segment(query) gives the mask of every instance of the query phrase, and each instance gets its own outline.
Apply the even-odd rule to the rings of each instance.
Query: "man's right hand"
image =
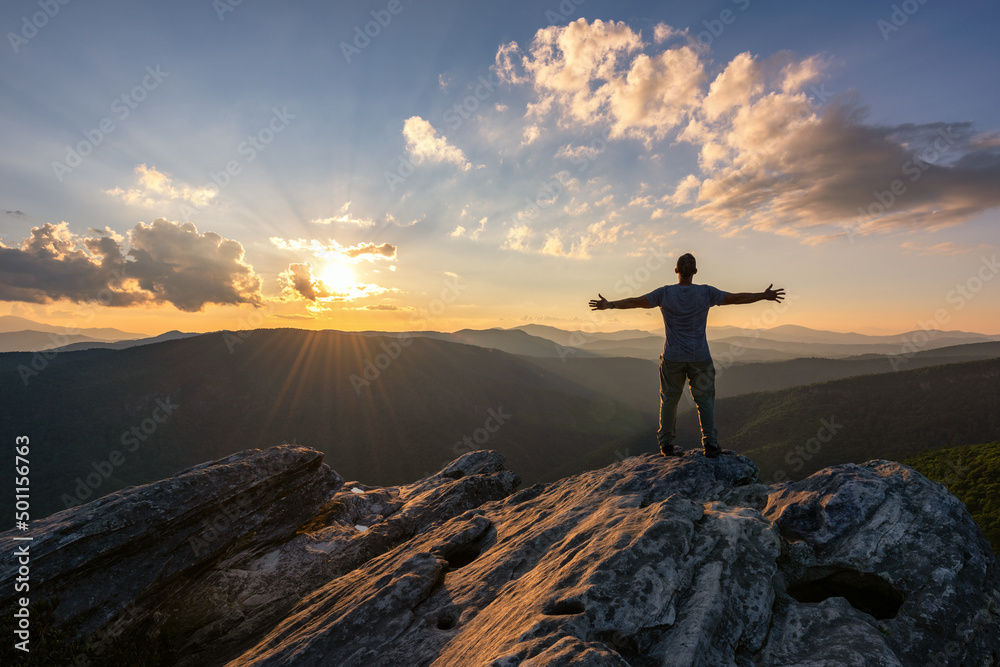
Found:
[[[773,285],[772,283],[764,292],[764,296],[765,300],[775,301],[780,302],[784,298],[785,294],[784,288],[772,289]]]

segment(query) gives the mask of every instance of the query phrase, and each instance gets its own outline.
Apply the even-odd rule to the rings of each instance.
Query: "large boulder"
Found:
[[[942,487],[899,463],[880,461],[829,467],[803,480],[771,486],[758,483],[754,461],[730,452],[711,460],[695,452],[680,457],[636,456],[599,470],[516,491],[519,481],[495,451],[471,451],[435,475],[406,486],[376,487],[341,480],[314,450],[287,445],[263,451],[253,450],[184,471],[171,479],[121,492],[32,524],[32,594],[60,596],[55,620],[84,634],[126,630],[169,637],[179,665],[405,666],[410,665],[648,665],[748,666],[934,665],[1000,665],[1000,586],[995,555],[962,504]],[[10,591],[14,569],[9,560],[2,564],[2,591]]]
[[[339,486],[311,517],[283,540],[251,545],[233,551],[160,608],[161,622],[184,640],[178,648],[182,656],[179,665],[199,666],[218,663],[250,647],[287,615],[300,599],[330,581],[349,574],[370,560],[408,541],[420,532],[488,501],[508,496],[520,484],[517,476],[503,468],[503,457],[495,451],[482,450],[465,455],[437,474],[409,485],[394,487],[375,487],[352,481]]]
[[[781,556],[777,616],[766,656],[768,664],[798,664],[797,655],[829,656],[830,663],[862,665],[886,664],[981,665],[998,660],[1000,638],[997,566],[990,545],[961,502],[939,484],[898,463],[878,460],[860,464],[845,464],[824,469],[803,480],[782,485],[771,492],[763,515],[776,524],[786,542]],[[795,599],[805,602],[827,600],[829,604],[800,604]],[[850,646],[855,650],[855,658],[846,658]]]
[[[575,665],[742,665],[977,665],[997,664],[1000,648],[997,575],[991,549],[958,500],[908,467],[883,461],[827,469],[804,481],[772,487],[754,483],[758,470],[751,460],[731,454],[714,459],[691,453],[679,459],[640,455],[601,470],[530,488],[447,521],[312,592],[258,644],[228,665]]]
[[[263,450],[252,450],[188,469],[160,482],[123,489],[86,504],[31,522],[29,549],[32,599],[59,598],[54,617],[58,623],[73,626],[83,635],[92,635],[114,624],[117,633],[142,623],[171,595],[233,551],[282,540],[312,516],[343,481],[322,462],[322,454],[309,448],[286,445]],[[15,559],[0,561],[0,603],[7,607],[13,599],[18,564]],[[0,536],[12,539],[14,530]]]
[[[302,446],[283,445],[263,450],[248,450],[185,470],[166,480],[127,489],[31,523],[30,546],[32,600],[58,599],[54,621],[82,639],[91,664],[101,664],[101,654],[121,636],[154,636],[169,628],[171,648],[180,665],[220,664],[255,643],[307,593],[407,540],[417,532],[484,502],[509,495],[520,484],[518,477],[502,467],[503,456],[488,450],[469,453],[437,474],[410,485],[384,488],[346,482],[324,463],[322,453]],[[13,557],[0,563],[3,594],[13,594],[18,561]],[[15,531],[0,534],[4,544],[14,544]],[[1,600],[6,607],[13,606],[13,596]]]

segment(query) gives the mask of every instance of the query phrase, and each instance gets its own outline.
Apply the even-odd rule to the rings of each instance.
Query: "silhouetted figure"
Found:
[[[679,283],[661,287],[645,295],[610,302],[599,293],[599,299],[588,302],[592,310],[643,308],[659,307],[664,319],[666,338],[659,368],[660,386],[660,411],[657,438],[663,456],[682,456],[683,450],[675,445],[677,405],[687,379],[699,414],[704,452],[707,457],[717,457],[720,453],[714,421],[715,371],[706,336],[706,325],[709,307],[721,305],[754,303],[762,300],[781,301],[784,297],[784,289],[772,289],[773,284],[761,293],[727,293],[709,285],[694,285],[692,280],[697,271],[695,257],[688,253],[678,258],[675,270]]]

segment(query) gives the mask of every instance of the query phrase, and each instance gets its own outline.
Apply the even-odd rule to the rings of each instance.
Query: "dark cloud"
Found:
[[[128,233],[129,251],[123,251],[123,239],[108,230],[89,237],[81,237],[69,231],[67,223],[48,223],[32,229],[29,237],[23,240],[18,248],[0,248],[0,300],[45,303],[60,299],[82,302],[98,301],[110,307],[126,307],[142,304],[171,303],[182,311],[194,312],[202,310],[206,304],[261,304],[261,281],[251,266],[245,263],[243,245],[212,232],[199,233],[194,224],[173,222],[158,217],[151,225],[140,223]]]
[[[390,304],[372,304],[364,307],[368,310],[379,311],[395,311],[400,310],[400,307]]]
[[[760,144],[756,153],[744,152],[740,168],[711,170],[698,195],[702,203],[690,213],[715,228],[729,230],[747,225],[759,230],[787,233],[817,242],[845,232],[831,233],[830,225],[861,233],[894,229],[938,228],[961,223],[984,211],[1000,205],[1000,151],[995,137],[975,133],[969,123],[934,123],[919,125],[879,126],[863,123],[860,112],[850,107],[834,108],[803,127],[785,128],[785,137],[770,147]]]
[[[19,210],[4,210],[4,213],[9,216],[16,217],[22,217],[26,215],[25,213]]]
[[[200,234],[192,222],[181,224],[158,218],[151,225],[139,224],[130,233],[130,256],[135,260],[127,266],[128,275],[137,279],[142,290],[154,294],[157,301],[167,301],[186,311],[199,311],[206,303],[227,304],[251,303],[260,305],[261,281],[251,266],[244,262],[244,247],[237,241],[224,238],[212,231]]]
[[[390,259],[395,258],[397,250],[396,246],[389,243],[385,243],[378,245],[371,243],[365,243],[355,246],[344,248],[342,251],[345,256],[352,258],[356,258],[364,255],[379,256]]]
[[[284,283],[285,291],[297,294],[306,299],[311,301],[330,296],[324,285],[312,273],[312,265],[308,262],[303,263],[293,263],[289,265],[288,269],[280,274],[280,278]]]

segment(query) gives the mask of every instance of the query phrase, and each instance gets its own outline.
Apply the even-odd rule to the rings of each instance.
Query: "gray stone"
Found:
[[[1000,602],[997,566],[991,547],[961,501],[911,468],[894,462],[877,460],[861,464],[847,464],[826,468],[799,482],[782,484],[771,493],[764,515],[775,523],[788,543],[779,562],[783,575],[782,588],[812,594],[840,591],[858,607],[869,610],[868,618],[876,617],[884,642],[902,664],[989,664],[984,655],[995,661],[1000,653],[1000,631],[997,624]],[[827,642],[831,648],[842,644],[833,632]],[[807,639],[817,652],[819,636]],[[845,616],[846,626],[855,625]]]
[[[160,482],[124,489],[89,503],[32,522],[30,531],[31,589],[33,601],[57,595],[61,601],[55,611],[57,622],[76,625],[83,634],[93,634],[115,623],[118,632],[146,621],[161,602],[231,552],[255,548],[285,538],[316,512],[342,480],[322,462],[322,454],[309,448],[286,445],[263,450],[250,450],[217,461],[196,466]],[[5,558],[0,564],[0,595],[13,595],[17,561]],[[0,601],[6,608],[12,597]],[[1,535],[11,539],[13,530]]]
[[[168,626],[179,639],[180,665],[405,666],[409,665],[684,666],[1000,665],[1000,585],[995,555],[962,504],[942,487],[897,462],[879,461],[830,467],[798,482],[769,486],[759,483],[756,464],[730,452],[711,460],[696,452],[679,457],[637,456],[597,470],[515,492],[519,481],[495,451],[470,452],[431,477],[394,488],[344,482],[310,449],[287,446],[246,452],[36,522],[40,588],[62,595],[58,617],[94,631],[141,621],[146,632]],[[234,524],[200,546],[207,520],[235,501],[241,512]],[[4,590],[11,590],[12,567],[4,562]],[[121,587],[107,585],[115,573],[126,570]]]
[[[923,665],[941,650],[941,665],[989,665],[997,661],[996,573],[989,545],[956,498],[903,465],[885,462],[829,468],[800,483],[771,487],[756,483],[757,469],[751,460],[731,455],[710,459],[692,453],[681,458],[635,457],[604,469],[530,488],[447,521],[314,592],[256,646],[229,664],[235,665],[633,665]],[[947,644],[961,634],[960,649]],[[926,606],[929,599],[940,601],[937,610]]]
[[[418,533],[490,500],[507,496],[520,484],[517,475],[503,469],[503,457],[496,452],[483,450],[467,454],[436,475],[401,487],[372,487],[354,481],[341,485],[315,516],[282,542],[236,551],[171,599],[170,604],[161,606],[160,624],[167,624],[184,639],[182,665],[217,664],[222,657],[231,657],[251,646],[291,611],[297,601],[328,582],[349,574],[361,565],[414,537]]]

